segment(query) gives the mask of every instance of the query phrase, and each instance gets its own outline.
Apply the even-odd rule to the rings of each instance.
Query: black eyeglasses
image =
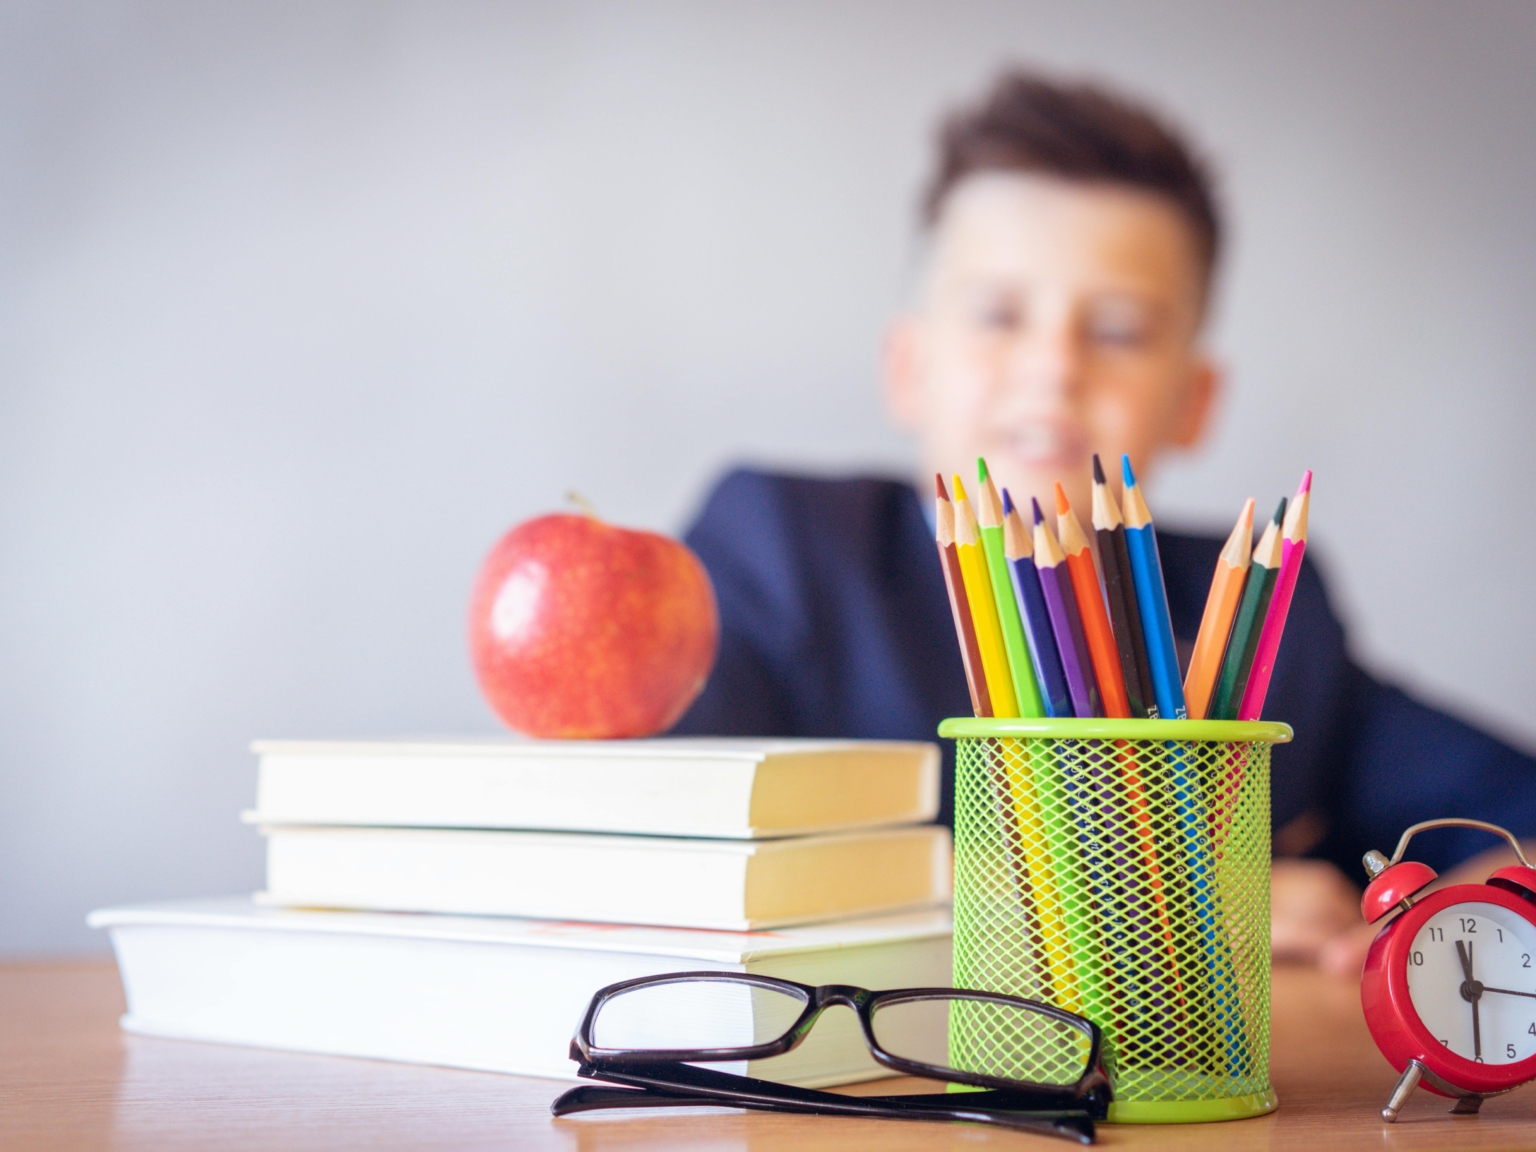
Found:
[[[1112,1095],[1112,1062],[1097,1024],[1036,1000],[983,992],[931,987],[874,991],[846,985],[810,986],[787,980],[737,973],[681,972],[615,983],[596,992],[570,1046],[580,1076],[627,1087],[580,1086],[563,1093],[551,1106],[555,1116],[603,1108],[722,1106],[782,1112],[976,1122],[1093,1143],[1095,1120],[1104,1120]],[[865,1047],[876,1062],[898,1073],[946,1082],[970,1091],[884,1096],[848,1096],[694,1066],[701,1063],[748,1063],[788,1053],[800,1046],[828,1007],[844,1005],[856,1013]]]

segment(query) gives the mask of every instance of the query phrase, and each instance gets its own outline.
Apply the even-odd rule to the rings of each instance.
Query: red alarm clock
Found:
[[[1495,825],[1468,819],[1451,818],[1418,823],[1404,832],[1390,861],[1374,850],[1363,857],[1371,880],[1362,898],[1362,913],[1369,924],[1401,909],[1373,941],[1363,969],[1361,995],[1366,1022],[1379,1049],[1401,1076],[1381,1116],[1390,1123],[1417,1086],[1457,1100],[1453,1113],[1476,1113],[1485,1097],[1500,1094],[1536,1079],[1536,876],[1514,835]],[[1436,879],[1436,872],[1420,862],[1400,862],[1412,836],[1424,830],[1452,826],[1482,829],[1502,836],[1511,844],[1521,864],[1495,870],[1485,884],[1454,885],[1415,900],[1415,896]]]

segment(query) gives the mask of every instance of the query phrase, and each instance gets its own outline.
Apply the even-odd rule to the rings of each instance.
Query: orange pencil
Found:
[[[1204,720],[1220,669],[1223,654],[1238,607],[1249,568],[1255,500],[1249,497],[1218,559],[1184,686],[1189,719]]]
[[[1075,592],[1082,624],[1106,717],[1129,718],[1131,713],[1119,657],[1119,650],[1108,616],[1103,592],[1087,537],[1059,482],[1055,486],[1060,543],[1066,554],[1068,571]]]
[[[936,540],[974,713],[978,717],[989,717],[993,714],[972,616],[966,595],[955,538],[954,510],[940,476],[936,474]]]

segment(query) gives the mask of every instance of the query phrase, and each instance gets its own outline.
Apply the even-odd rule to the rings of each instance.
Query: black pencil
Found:
[[[1113,630],[1118,648],[1131,716],[1137,718],[1157,718],[1158,714],[1125,538],[1122,515],[1112,492],[1108,487],[1098,455],[1094,453],[1092,514]]]

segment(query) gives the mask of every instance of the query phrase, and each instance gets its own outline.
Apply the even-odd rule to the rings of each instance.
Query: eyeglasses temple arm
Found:
[[[720,1106],[720,1101],[711,1098],[669,1093],[649,1088],[619,1088],[591,1085],[583,1085],[567,1090],[551,1104],[551,1115],[561,1116],[577,1112],[609,1108],[675,1107],[692,1105],[709,1106]]]
[[[841,1095],[683,1065],[646,1068],[643,1076],[626,1069],[597,1067],[584,1063],[577,1074],[635,1085],[631,1089],[581,1085],[562,1094],[550,1107],[554,1116],[602,1108],[690,1106],[742,1107],[768,1111],[896,1118],[943,1118],[992,1124],[1087,1143],[1094,1141],[1095,1123],[1089,1113],[1058,1101],[1030,1101],[1028,1094],[991,1091],[876,1097]],[[659,1072],[685,1082],[646,1082]],[[696,1086],[685,1083],[697,1076]]]

